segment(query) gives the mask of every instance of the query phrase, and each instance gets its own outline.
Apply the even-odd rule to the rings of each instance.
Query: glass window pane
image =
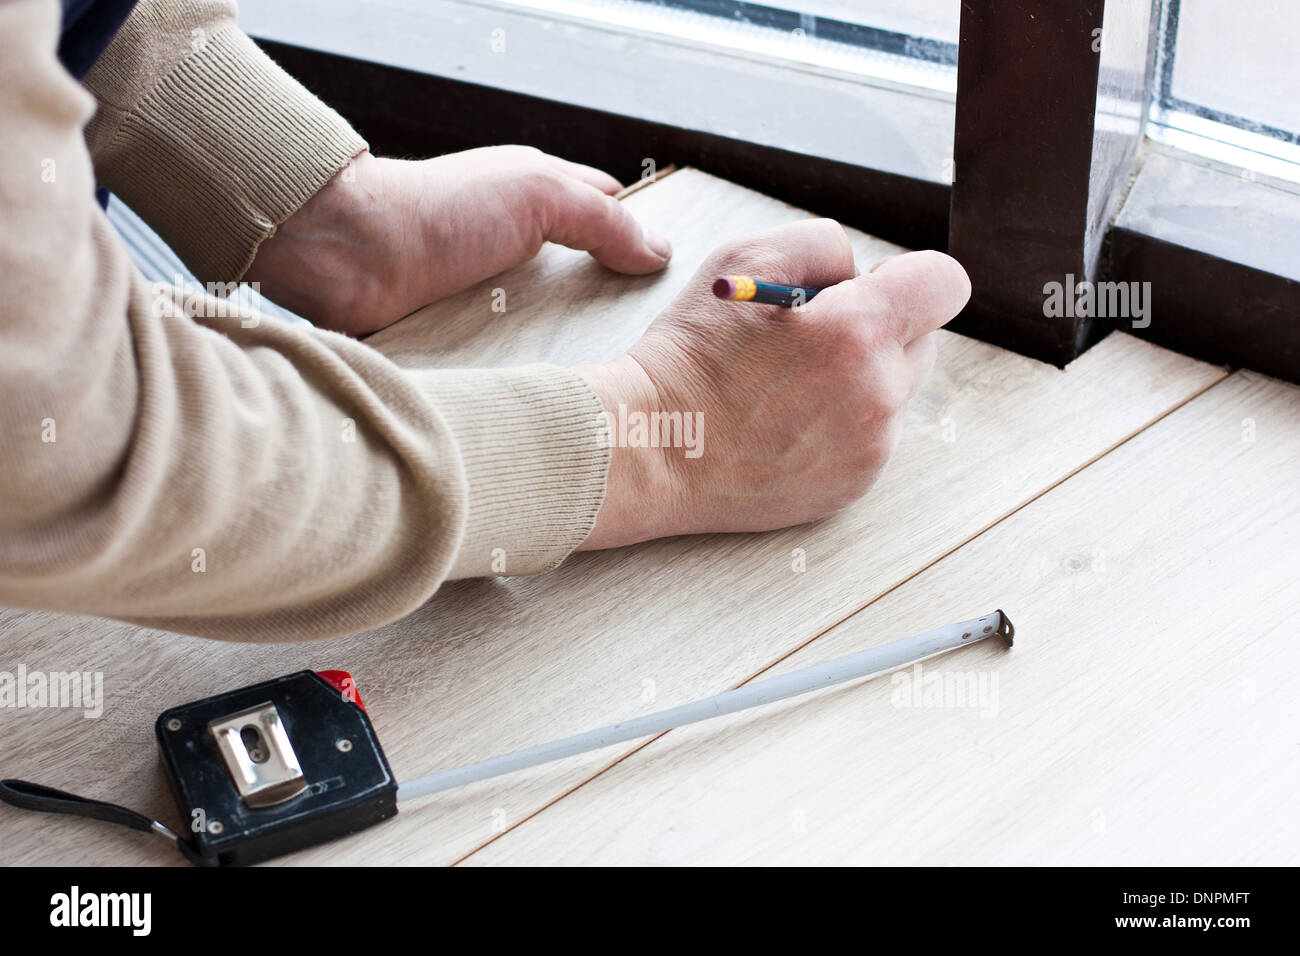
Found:
[[[1157,69],[1148,133],[1151,139],[1238,167],[1246,177],[1261,174],[1300,183],[1300,73],[1294,62],[1300,38],[1300,4],[1294,0],[1162,0]]]
[[[601,22],[614,29],[659,34],[685,43],[772,60],[782,60],[799,66],[889,87],[910,87],[955,96],[956,62],[960,0],[695,0],[495,0],[505,6],[523,7],[559,16]]]
[[[960,0],[784,0],[774,0],[774,5],[806,14],[875,27],[952,43],[957,43],[960,6]]]
[[[1178,22],[1170,93],[1177,99],[1249,121],[1294,133],[1300,131],[1300,69],[1295,61],[1300,48],[1300,4],[1294,0],[1182,0],[1177,5]]]

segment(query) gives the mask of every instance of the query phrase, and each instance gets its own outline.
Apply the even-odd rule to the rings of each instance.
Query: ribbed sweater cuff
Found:
[[[288,75],[235,26],[227,26],[198,42],[198,48],[175,64],[131,110],[120,117],[107,147],[106,184],[158,231],[202,282],[231,282],[245,274],[261,242],[368,145],[347,122]],[[112,71],[112,62],[105,62],[96,71]],[[113,78],[99,78],[101,84],[110,85]]]
[[[542,364],[506,369],[437,371],[407,370],[449,424],[462,453],[469,494],[468,520],[450,578],[544,573],[557,566],[590,535],[604,497],[610,450],[604,436],[603,405],[584,380],[566,369]]]

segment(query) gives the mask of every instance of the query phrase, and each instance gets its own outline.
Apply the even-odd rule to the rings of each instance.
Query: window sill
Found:
[[[538,11],[454,0],[373,0],[362,18],[353,4],[335,0],[242,0],[240,25],[256,38],[587,109],[619,115],[863,167],[944,186],[951,182],[954,110],[952,96],[920,88],[907,90],[786,63],[780,64],[660,36],[624,32],[575,19],[557,20]]]

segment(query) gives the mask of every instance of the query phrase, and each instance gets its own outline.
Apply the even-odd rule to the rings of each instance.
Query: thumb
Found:
[[[574,179],[559,182],[547,205],[545,239],[575,249],[587,251],[604,266],[619,272],[630,274],[644,274],[657,271],[665,267],[673,252],[668,240],[656,231],[643,227],[622,203],[593,185]]]

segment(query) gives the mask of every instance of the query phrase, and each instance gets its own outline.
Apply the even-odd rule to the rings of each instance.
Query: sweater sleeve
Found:
[[[238,312],[224,299],[186,297],[139,276],[92,196],[94,178],[82,131],[96,104],[55,60],[60,5],[54,0],[11,0],[0,5],[0,164],[0,451],[0,604],[91,613],[197,635],[237,640],[293,640],[356,632],[402,616],[426,601],[446,578],[492,572],[537,573],[557,564],[591,532],[603,495],[609,452],[601,441],[601,402],[576,374],[550,365],[479,371],[400,369],[372,348],[346,337]],[[271,208],[255,181],[245,192],[249,208]]]
[[[97,99],[97,109],[85,133],[99,180],[150,224],[203,283],[239,280],[252,262],[259,244],[367,145],[348,123],[281,69],[236,26],[236,4],[230,0],[141,0],[85,79],[85,86]]]

